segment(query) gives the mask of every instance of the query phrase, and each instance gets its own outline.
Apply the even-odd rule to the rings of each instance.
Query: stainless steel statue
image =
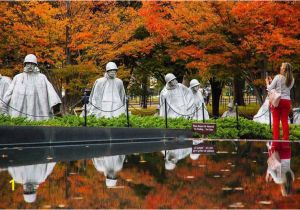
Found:
[[[168,119],[169,118],[176,118],[180,117],[191,118],[193,115],[195,110],[193,94],[190,89],[189,89],[183,85],[177,82],[176,77],[172,74],[170,73],[165,76],[165,79],[166,85],[163,89],[160,94],[160,116],[164,116],[167,114]],[[165,113],[165,106],[167,106],[167,113]]]
[[[52,85],[48,80],[44,74],[40,73],[39,69],[37,66],[37,60],[36,55],[30,54],[25,57],[24,64],[24,72],[19,74],[14,77],[3,98],[4,104],[3,108],[4,112],[13,117],[17,117],[22,116],[32,120],[45,120],[50,118],[53,114],[53,107],[56,105],[62,103],[58,95]]]
[[[124,86],[122,80],[116,78],[116,73],[118,69],[116,64],[113,62],[109,62],[106,66],[106,72],[104,77],[97,79],[93,87],[90,97],[88,107],[88,115],[94,115],[98,118],[103,117],[111,118],[112,117],[117,117],[126,112],[126,96]]]
[[[193,119],[198,120],[203,120],[203,118],[206,120],[210,119],[209,118],[209,116],[205,103],[202,93],[199,91],[200,85],[199,81],[195,79],[192,79],[190,83],[190,88],[193,94],[194,98],[195,113],[193,116]],[[204,112],[204,116],[203,114]]]

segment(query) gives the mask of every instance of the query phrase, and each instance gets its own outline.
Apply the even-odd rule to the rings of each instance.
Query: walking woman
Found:
[[[277,151],[281,162],[281,165],[277,173],[274,173],[268,168],[267,177],[268,182],[270,175],[276,183],[281,185],[281,190],[283,195],[291,194],[291,187],[292,179],[294,179],[293,173],[290,167],[291,153],[291,149],[289,139],[289,133],[288,116],[291,109],[291,104],[290,91],[294,84],[294,78],[292,72],[292,65],[289,63],[282,63],[280,70],[280,74],[276,75],[272,81],[272,77],[267,77],[266,80],[267,90],[270,91],[274,88],[281,96],[279,103],[277,107],[271,105],[271,109],[273,120],[273,140],[278,140],[271,143],[269,150],[270,155]],[[279,143],[280,135],[280,120],[282,124],[283,136],[283,141]]]

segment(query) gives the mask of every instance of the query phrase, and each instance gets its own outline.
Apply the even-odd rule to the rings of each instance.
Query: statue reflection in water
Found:
[[[15,182],[23,185],[23,194],[25,202],[30,203],[32,203],[36,201],[36,192],[40,184],[43,183],[52,172],[54,168],[56,163],[52,162],[54,163],[39,164],[22,166],[14,167],[8,167],[8,171],[10,175],[11,175]]]
[[[266,177],[266,181],[271,183],[272,179],[276,184],[280,185],[281,192],[283,196],[287,196],[291,194],[292,192],[292,183],[295,179],[295,177],[290,165],[291,161],[291,147],[289,142],[272,142],[272,144],[268,143],[267,146],[269,151],[269,155],[275,151],[277,151],[279,155],[280,159],[280,166],[279,166],[274,170],[273,171],[269,165],[267,170]]]
[[[193,160],[197,160],[200,156],[200,154],[193,154],[192,152],[192,148],[190,147],[188,148],[178,149],[161,151],[162,153],[165,157],[165,169],[168,170],[174,170],[178,161],[187,157],[188,155]],[[203,142],[201,141],[193,140],[193,145],[197,145],[198,144]]]
[[[123,168],[123,164],[125,159],[125,155],[117,155],[113,156],[110,156],[95,158],[92,159],[94,165],[98,172],[103,172],[106,178],[106,186],[109,187],[115,187],[117,183],[117,172],[118,172]]]

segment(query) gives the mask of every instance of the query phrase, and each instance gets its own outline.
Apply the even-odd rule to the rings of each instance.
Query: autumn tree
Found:
[[[51,5],[49,2],[1,2],[1,17],[2,23],[0,27],[2,32],[1,43],[1,52],[0,56],[2,65],[11,67],[22,63],[25,55],[31,53],[35,53],[37,56],[40,64],[47,62],[54,65],[63,61],[64,57],[63,47],[62,49],[63,41],[63,36],[64,32],[61,30],[66,22],[59,20],[59,10]]]
[[[299,3],[295,2],[281,3],[283,2],[238,2],[232,10],[235,20],[234,28],[232,27],[231,33],[238,38],[239,43],[237,46],[240,52],[236,54],[238,65],[246,81],[253,86],[257,97],[261,102],[261,97],[265,89],[263,80],[267,71],[273,74],[277,74],[279,65],[284,61],[288,61],[294,64],[299,63],[299,36],[300,32],[299,15]]]
[[[232,48],[231,44],[226,41],[220,32],[220,28],[217,25],[219,21],[220,17],[215,14],[211,5],[211,3],[203,2],[166,2],[162,3],[154,2],[145,3],[142,9],[142,13],[146,21],[147,29],[151,32],[153,36],[156,36],[158,41],[167,47],[167,51],[173,61],[178,60],[184,61],[186,68],[191,70],[196,69],[202,77],[211,78],[213,97],[213,114],[217,116],[218,114],[219,100],[222,89],[222,80],[220,75],[224,76],[228,70],[229,57],[232,53],[228,49]]]

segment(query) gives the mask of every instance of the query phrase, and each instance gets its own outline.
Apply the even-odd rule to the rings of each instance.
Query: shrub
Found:
[[[272,134],[268,125],[261,124],[244,118],[239,118],[239,129],[237,129],[236,118],[220,118],[215,120],[211,119],[206,122],[216,123],[217,127],[217,132],[208,136],[210,138],[225,138],[234,139],[238,138],[253,139],[272,139]],[[83,118],[72,115],[67,115],[63,117],[58,117],[44,121],[31,121],[21,117],[16,118],[12,118],[8,116],[0,115],[0,125],[13,126],[63,126],[70,127],[83,126],[84,122]],[[145,116],[143,117],[135,115],[130,115],[130,126],[138,128],[165,128],[165,119],[158,116]],[[90,127],[127,127],[127,120],[125,115],[121,115],[120,117],[108,119],[109,118],[96,118],[92,116],[87,116],[87,125]],[[176,119],[168,119],[168,128],[172,128],[191,129],[194,121],[182,118],[178,118]],[[300,139],[300,125],[290,125],[290,139],[293,140]]]

